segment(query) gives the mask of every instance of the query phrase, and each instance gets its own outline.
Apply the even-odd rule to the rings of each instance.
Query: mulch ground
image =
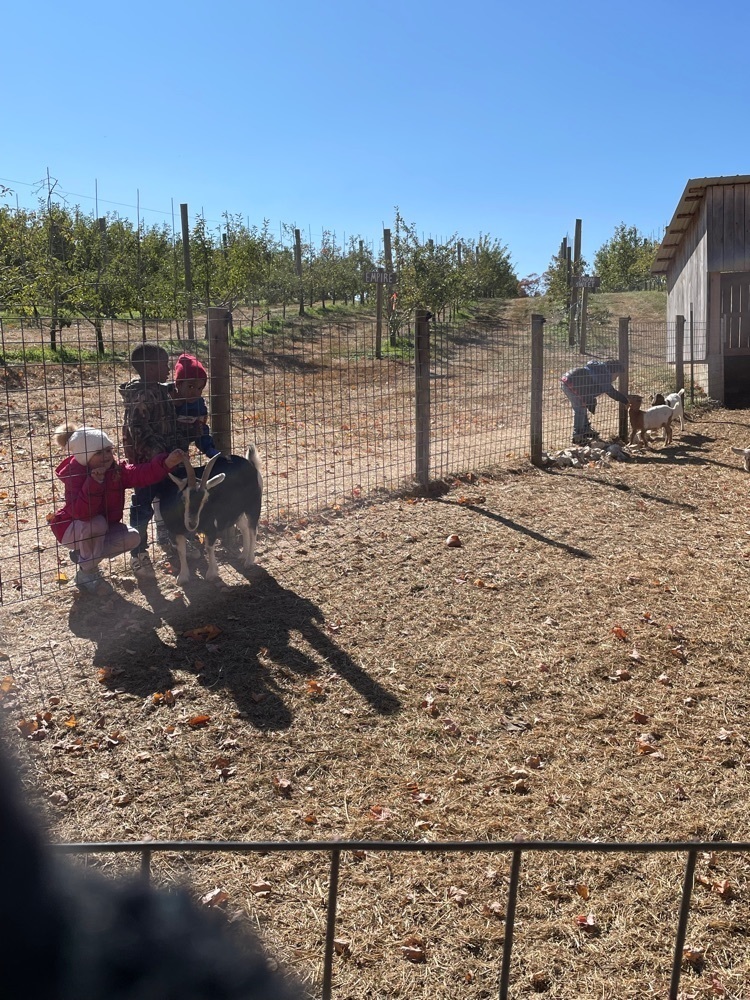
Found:
[[[696,413],[669,449],[655,448],[626,462],[544,472],[530,467],[452,482],[431,498],[404,496],[260,540],[257,568],[244,575],[224,561],[222,590],[199,579],[182,590],[162,566],[152,587],[139,587],[123,561],[114,565],[111,598],[78,597],[70,588],[2,611],[0,694],[6,722],[22,754],[24,777],[54,840],[220,839],[270,841],[316,839],[459,840],[750,841],[748,692],[750,531],[745,509],[750,480],[730,446],[750,444],[750,413],[715,409]],[[425,855],[347,852],[342,859],[334,997],[496,997],[510,862],[509,853]],[[515,936],[512,995],[566,998],[666,996],[685,855],[554,853],[524,855]],[[248,919],[274,955],[319,993],[328,873],[328,857],[310,853],[231,856],[177,854],[154,860],[158,881],[187,880],[199,898],[220,889],[229,916]],[[683,987],[685,997],[742,997],[750,977],[749,858],[714,853],[699,857]],[[129,862],[109,855],[104,867],[118,871]]]

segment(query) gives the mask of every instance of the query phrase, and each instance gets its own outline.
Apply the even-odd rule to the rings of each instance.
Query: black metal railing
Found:
[[[677,927],[675,935],[668,1000],[678,1000],[679,989],[696,862],[699,853],[750,853],[750,843],[718,841],[634,842],[618,842],[520,841],[475,842],[308,841],[272,842],[186,841],[68,843],[55,845],[55,850],[64,854],[139,853],[141,877],[150,880],[152,854],[161,852],[266,853],[317,852],[330,854],[330,867],[321,999],[331,999],[335,929],[341,852],[506,853],[512,855],[505,921],[506,927],[499,984],[499,1000],[508,999],[516,906],[523,853],[536,852],[615,853],[687,853]]]

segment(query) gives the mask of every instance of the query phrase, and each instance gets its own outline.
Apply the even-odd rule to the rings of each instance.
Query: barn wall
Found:
[[[667,275],[668,298],[667,303],[667,321],[672,324],[679,314],[689,319],[691,302],[695,322],[704,323],[708,318],[707,231],[707,208],[705,197],[695,219],[680,245]]]
[[[707,270],[713,272],[750,271],[750,185],[745,184],[715,186],[707,188],[704,200],[707,213],[708,231],[708,247]]]

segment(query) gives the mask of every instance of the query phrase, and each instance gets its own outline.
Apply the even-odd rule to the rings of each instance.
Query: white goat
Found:
[[[652,406],[661,405],[669,405],[675,412],[675,417],[679,418],[680,424],[680,431],[684,431],[684,395],[685,391],[684,388],[677,392],[671,393],[665,396],[660,393],[655,394],[652,398],[651,402]]]
[[[750,448],[739,448],[734,446],[730,448],[732,452],[743,456],[743,463],[745,471],[750,473]]]
[[[671,444],[672,438],[672,421],[674,417],[674,410],[666,404],[653,406],[645,410],[641,410],[642,397],[632,393],[629,397],[629,413],[632,430],[629,441],[630,444],[634,444],[638,436],[642,444],[647,448],[649,443],[648,432],[663,428],[665,446]]]

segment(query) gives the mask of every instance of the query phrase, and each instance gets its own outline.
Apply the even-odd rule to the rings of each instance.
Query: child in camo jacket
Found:
[[[139,377],[120,386],[120,392],[125,404],[122,438],[126,459],[135,465],[149,462],[155,455],[177,449],[188,452],[188,438],[177,425],[175,408],[165,383],[169,377],[169,356],[165,349],[156,344],[141,343],[131,352],[131,364]],[[154,571],[148,552],[148,525],[154,514],[153,504],[165,488],[164,482],[137,488],[133,492],[130,508],[130,526],[137,529],[141,537],[140,545],[131,552],[131,568],[138,575],[153,577]]]

